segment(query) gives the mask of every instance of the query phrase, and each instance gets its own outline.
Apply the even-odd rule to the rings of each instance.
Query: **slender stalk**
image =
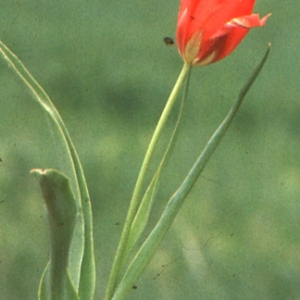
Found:
[[[223,121],[219,126],[206,145],[204,149],[182,183],[174,194],[170,199],[160,219],[141,247],[129,266],[113,296],[112,300],[123,300],[146,267],[153,256],[180,209],[185,200],[201,173],[222,139],[234,118],[248,91],[260,72],[265,63],[269,53],[270,48],[270,44],[262,60],[240,92],[232,107]]]
[[[136,213],[141,196],[142,189],[145,177],[153,154],[160,136],[169,116],[181,87],[191,67],[190,65],[184,64],[183,68],[171,93],[160,118],[156,127],[149,145],[141,167],[133,193],[129,208],[122,233],[118,248],[116,254],[109,280],[106,293],[106,300],[111,299],[115,289],[120,274],[123,258],[124,252],[128,239],[130,233],[130,229]]]
[[[133,249],[140,236],[147,225],[149,216],[151,211],[152,204],[155,198],[156,193],[160,177],[163,169],[170,157],[173,149],[175,145],[182,117],[185,102],[187,98],[188,91],[189,81],[191,70],[190,68],[185,81],[185,86],[178,115],[177,120],[168,144],[156,171],[153,176],[140,203],[131,227],[130,232],[124,252],[123,257],[122,263],[120,269],[122,269],[127,264]]]

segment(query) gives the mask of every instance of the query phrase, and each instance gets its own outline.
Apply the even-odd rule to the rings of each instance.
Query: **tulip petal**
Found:
[[[251,14],[256,0],[181,0],[178,17],[178,23],[176,37],[178,49],[185,62],[195,65],[206,65],[217,61],[225,57],[233,51],[246,35],[250,28],[257,26],[264,26],[270,14],[260,19],[258,14]],[[195,56],[196,49],[199,49],[198,54]],[[197,35],[200,41],[194,40]]]
[[[178,18],[178,22],[176,38],[178,45],[179,52],[183,55],[187,52],[184,49],[191,38],[194,36],[195,32],[201,31],[204,39],[209,39],[211,35],[215,33],[220,28],[229,20],[239,15],[233,13],[242,5],[241,2],[247,3],[255,1],[253,0],[190,0],[181,0]],[[249,13],[251,13],[252,6]]]
[[[241,18],[237,18],[229,22],[219,31],[219,37],[221,40],[223,35],[225,41],[224,45],[223,50],[215,61],[222,59],[228,55],[234,50],[247,34],[250,28],[257,26],[264,26],[268,17],[272,14],[269,14],[260,19],[258,14],[255,14]],[[223,34],[222,32],[223,29]]]
[[[242,16],[249,15],[252,13],[253,8],[254,4],[254,0],[224,0],[216,7],[210,11],[209,17],[206,21],[202,26],[205,32],[203,35],[205,39],[213,36],[219,29],[223,27],[226,23],[234,18],[238,18]],[[203,14],[200,10],[199,13]]]
[[[230,33],[234,29],[240,27],[240,28],[249,29],[253,27],[260,26],[264,26],[270,14],[267,15],[260,19],[258,14],[254,14],[250,15],[237,18],[234,18],[228,22],[219,30],[211,37],[214,38],[218,38],[222,36]]]

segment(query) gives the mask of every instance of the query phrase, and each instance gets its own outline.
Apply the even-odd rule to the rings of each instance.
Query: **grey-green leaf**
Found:
[[[95,288],[95,267],[94,256],[93,233],[92,214],[90,198],[83,170],[77,153],[67,129],[60,115],[47,94],[14,53],[0,40],[0,54],[32,93],[36,101],[40,104],[42,108],[48,115],[55,125],[62,138],[59,142],[66,150],[67,156],[69,157],[72,168],[72,172],[68,175],[72,182],[72,186],[77,204],[80,209],[80,215],[78,215],[75,227],[75,233],[71,245],[71,255],[69,261],[70,265],[69,273],[76,288],[85,300],[92,300]]]
[[[43,276],[40,292],[43,298],[47,296],[49,300],[61,300],[76,299],[74,295],[78,298],[76,291],[71,281],[67,270],[69,253],[71,243],[75,226],[77,213],[77,206],[76,201],[70,187],[69,180],[66,176],[56,170],[50,169],[44,170],[36,169],[31,171],[38,179],[47,208],[50,234],[50,245],[51,249],[50,254],[50,262]]]
[[[241,90],[238,96],[226,117],[209,140],[201,154],[196,161],[186,177],[175,193],[170,199],[160,219],[150,234],[141,247],[129,266],[113,295],[112,300],[123,300],[150,261],[158,247],[179,211],[187,196],[197,180],[202,171],[222,139],[235,116],[248,91],[260,72],[268,56],[270,48],[270,44],[263,58],[245,85]]]

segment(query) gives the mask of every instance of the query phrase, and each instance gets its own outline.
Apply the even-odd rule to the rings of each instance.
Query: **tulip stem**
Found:
[[[204,149],[188,173],[184,180],[169,200],[159,220],[141,246],[128,267],[118,287],[114,293],[112,300],[123,300],[142,273],[150,261],[178,213],[190,191],[193,187],[204,168],[221,141],[234,118],[248,91],[256,79],[265,63],[269,53],[270,47],[269,46],[263,58],[247,82],[241,90],[227,115],[209,140]]]
[[[124,250],[125,250],[129,235],[131,226],[134,219],[137,211],[138,205],[141,199],[141,195],[144,182],[147,171],[158,141],[164,127],[166,123],[171,112],[180,90],[191,68],[191,65],[185,63],[173,89],[168,99],[164,109],[158,122],[152,137],[143,161],[136,183],[131,200],[127,215],[122,233],[112,268],[107,288],[106,295],[105,299],[108,300],[112,298],[116,286],[121,274],[121,267],[123,264]]]

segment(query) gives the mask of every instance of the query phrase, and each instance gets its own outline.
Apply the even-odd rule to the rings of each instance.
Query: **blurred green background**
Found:
[[[300,46],[299,21],[300,2],[288,0],[284,1],[258,0],[254,11],[263,15],[273,12],[265,28],[253,29],[233,54],[224,60],[213,65],[193,70],[189,94],[176,149],[166,171],[151,218],[152,226],[168,198],[182,180],[210,136],[229,109],[237,93],[261,58],[269,41],[273,46],[268,62],[247,97],[236,119],[193,190],[164,241],[128,299],[300,299],[300,125],[299,50]],[[86,1],[13,0],[0,2],[0,37],[19,57],[49,94],[67,124],[84,166],[92,199],[97,270],[97,283],[95,299],[103,299],[106,283],[128,205],[143,156],[160,113],[180,71],[182,63],[175,46],[169,48],[162,42],[165,36],[174,37],[179,1],[122,1],[118,0]],[[21,82],[2,60],[0,67],[0,205],[0,300],[36,299],[39,279],[49,258],[49,240],[45,207],[36,180],[29,175],[30,169],[52,167],[68,170],[63,149],[59,148],[46,118]],[[165,132],[165,140],[176,119],[174,114]]]

